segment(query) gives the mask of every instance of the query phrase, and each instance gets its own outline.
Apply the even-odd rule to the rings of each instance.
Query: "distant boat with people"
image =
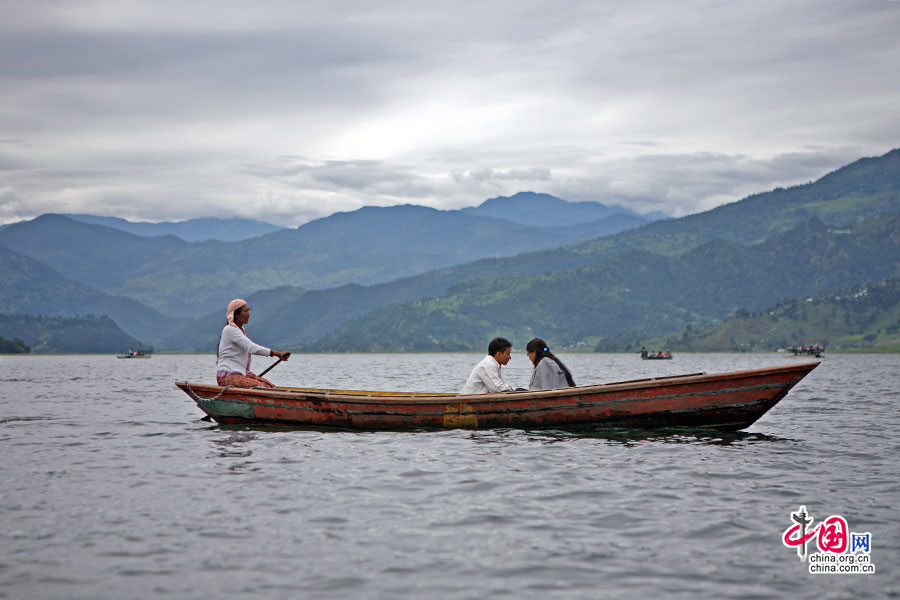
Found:
[[[643,347],[640,354],[642,360],[671,360],[673,357],[671,351],[667,349],[665,352],[661,351],[655,352],[649,352]]]
[[[819,358],[821,357],[824,351],[824,347],[817,345],[813,346],[793,346],[785,350],[793,356],[807,356]]]
[[[136,349],[130,348],[127,353],[120,354],[115,357],[118,359],[147,359],[151,358],[151,354],[147,351],[140,349]]]

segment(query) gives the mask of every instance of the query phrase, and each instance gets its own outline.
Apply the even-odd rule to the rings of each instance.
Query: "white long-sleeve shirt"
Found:
[[[469,376],[460,394],[476,394],[493,393],[505,391],[515,391],[514,387],[503,380],[500,372],[501,366],[492,355],[487,355],[484,359],[477,364]]]
[[[245,375],[250,371],[250,355],[254,354],[267,356],[271,353],[270,349],[252,342],[240,328],[227,324],[223,329],[220,340],[218,349],[217,372],[239,373]]]

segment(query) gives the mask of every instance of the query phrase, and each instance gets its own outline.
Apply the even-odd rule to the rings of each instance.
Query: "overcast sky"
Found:
[[[532,189],[575,201],[589,200],[681,216],[777,187],[803,183],[864,156],[878,156],[900,145],[900,2],[889,0],[662,0],[456,0],[452,2],[263,0],[163,1],[86,0],[75,2],[0,0],[0,224],[53,212],[81,212],[150,221],[243,216],[292,227],[315,218],[368,205],[419,204],[447,210],[476,205],[488,198]]]

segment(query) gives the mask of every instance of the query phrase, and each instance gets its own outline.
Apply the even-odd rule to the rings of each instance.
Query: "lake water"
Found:
[[[511,430],[412,432],[269,431],[202,422],[203,414],[173,381],[212,381],[213,356],[155,356],[149,360],[117,360],[111,356],[0,357],[0,598],[436,598],[900,598],[900,441],[900,356],[830,355],[777,406],[745,432],[599,430],[589,433]],[[458,391],[479,354],[374,355],[296,355],[268,375],[282,385],[421,391]],[[817,524],[831,515],[844,516],[851,532],[870,532],[872,575],[814,575],[781,537],[802,504]],[[635,355],[583,354],[562,356],[580,384],[705,371],[710,373],[795,362],[779,354],[683,354],[670,361],[642,361]],[[507,380],[523,386],[531,373],[525,356],[518,352],[503,373]],[[257,373],[269,362],[256,360]]]

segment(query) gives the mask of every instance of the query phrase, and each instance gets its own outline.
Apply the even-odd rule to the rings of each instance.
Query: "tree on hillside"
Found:
[[[15,337],[10,339],[0,336],[0,354],[26,354],[30,353],[31,349],[22,339]]]

